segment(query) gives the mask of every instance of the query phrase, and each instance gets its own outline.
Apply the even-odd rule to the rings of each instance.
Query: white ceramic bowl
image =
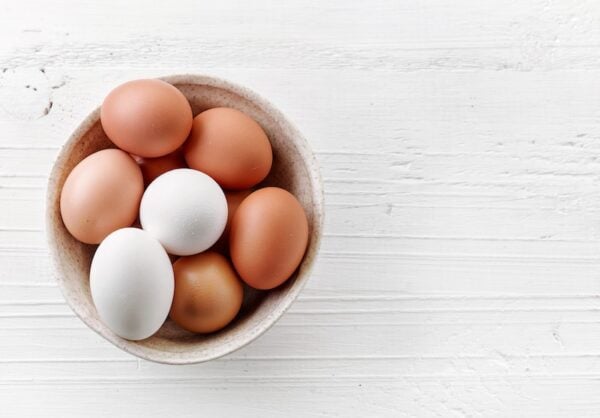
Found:
[[[293,277],[280,287],[267,292],[261,292],[248,289],[242,309],[236,319],[223,330],[209,335],[192,334],[176,326],[171,320],[167,320],[157,334],[143,341],[129,341],[116,336],[100,321],[90,295],[89,274],[91,259],[96,247],[79,242],[68,233],[61,219],[59,207],[60,194],[67,175],[77,163],[93,152],[113,146],[101,129],[99,108],[85,118],[61,149],[50,173],[47,189],[46,224],[48,243],[56,279],[67,302],[84,323],[116,346],[136,356],[153,361],[172,364],[196,363],[218,358],[242,347],[258,337],[276,322],[297,297],[308,278],[318,250],[323,222],[323,195],[318,166],[308,143],[288,119],[272,105],[252,91],[218,78],[198,75],[178,75],[162,78],[180,89],[190,102],[195,115],[206,109],[220,106],[233,107],[249,115],[261,125],[271,140],[274,156],[272,171],[262,185],[275,185],[285,188],[297,197],[305,209],[309,222],[309,245],[303,260]]]

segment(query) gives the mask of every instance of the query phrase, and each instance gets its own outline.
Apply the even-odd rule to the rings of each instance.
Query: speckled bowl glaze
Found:
[[[66,300],[76,314],[92,329],[116,346],[136,356],[156,362],[172,364],[185,364],[203,362],[231,353],[256,339],[277,321],[296,298],[308,279],[318,251],[323,221],[323,193],[317,162],[307,142],[290,121],[272,105],[252,91],[218,78],[198,75],[179,75],[162,78],[178,88],[189,100],[195,115],[206,109],[223,106],[236,108],[252,117],[262,126],[270,138],[274,155],[272,171],[262,185],[274,185],[287,189],[297,197],[306,211],[310,228],[308,249],[301,264],[293,277],[279,287],[267,292],[260,292],[247,288],[243,306],[236,319],[223,330],[209,335],[192,334],[179,328],[169,318],[155,336],[141,341],[129,341],[116,336],[101,322],[91,299],[89,283],[89,268],[96,246],[86,245],[74,239],[67,231],[61,219],[59,207],[60,194],[66,178],[75,165],[93,152],[113,146],[103,131],[100,122],[100,108],[93,111],[78,127],[61,149],[50,173],[47,189],[46,226],[48,243],[56,279]]]

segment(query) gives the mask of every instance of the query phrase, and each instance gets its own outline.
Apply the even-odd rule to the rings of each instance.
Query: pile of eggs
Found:
[[[281,285],[295,272],[303,257],[308,243],[308,224],[305,212],[296,198],[283,188],[259,186],[269,173],[274,159],[269,138],[258,123],[240,111],[230,108],[212,108],[193,116],[189,102],[177,88],[160,80],[136,80],[122,84],[109,93],[101,108],[102,129],[116,147],[95,152],[78,163],[69,174],[61,190],[60,211],[64,225],[73,237],[86,244],[98,245],[90,267],[90,286],[92,298],[100,318],[116,335],[129,340],[145,339],[157,332],[168,316],[181,328],[194,333],[211,333],[226,327],[240,311],[246,286],[266,291]]]

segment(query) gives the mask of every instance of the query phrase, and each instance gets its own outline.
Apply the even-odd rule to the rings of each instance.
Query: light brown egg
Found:
[[[101,121],[103,129],[112,142],[123,150],[138,156],[150,158],[163,156],[174,151],[183,144],[190,132],[193,118],[191,107],[184,95],[176,88],[170,84],[156,79],[145,79],[131,81],[118,86],[107,95],[101,108]]]
[[[278,286],[287,280],[297,268],[305,252],[308,240],[308,224],[305,212],[300,204],[292,194],[283,189],[274,187],[267,187],[254,192],[244,199],[233,216],[229,238],[231,258],[236,270],[242,279],[249,285],[258,289],[271,289]]]
[[[187,168],[186,164],[180,149],[174,152],[161,157],[153,158],[147,158],[134,156],[134,158],[140,167],[144,178],[144,183],[146,186],[151,183],[154,179],[168,171],[180,168]]]
[[[134,223],[137,217],[141,198],[144,188],[141,170],[133,159],[126,153],[117,149],[105,149],[92,154],[84,159],[71,171],[66,180],[61,191],[60,208],[63,221],[68,231],[78,240],[90,244],[98,244],[109,234],[118,229],[130,226]]]
[[[189,138],[184,147],[184,156],[189,167],[206,173],[218,182],[224,189],[237,190],[250,188],[264,179],[269,173],[272,162],[272,151],[269,139],[259,124],[243,113],[237,110],[229,108],[213,108],[201,113],[194,118],[193,125]]]
[[[189,331],[199,333],[211,333],[223,328],[233,320],[239,311],[243,300],[243,285],[228,260],[220,254],[212,251],[207,251],[199,254],[179,258],[173,265],[175,277],[175,291],[170,314],[171,319],[183,328]]]
[[[225,195],[228,207],[228,215],[225,229],[218,241],[214,244],[213,249],[227,255],[229,252],[229,236],[231,221],[241,202],[254,191],[251,188],[246,190],[236,191],[225,191]]]

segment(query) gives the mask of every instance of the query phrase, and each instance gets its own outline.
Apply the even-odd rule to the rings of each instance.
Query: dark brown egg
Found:
[[[199,333],[211,333],[223,328],[233,320],[239,311],[243,300],[243,285],[233,268],[227,259],[219,253],[209,251],[198,254],[179,258],[173,265],[175,278],[175,288],[173,301],[170,313],[170,318],[183,328],[189,331]]]
[[[230,233],[230,255],[236,270],[242,279],[249,285],[258,289],[271,289],[281,284],[291,276],[301,261],[305,252],[308,240],[308,223],[304,210],[296,198],[290,193],[283,189],[274,187],[267,187],[254,192],[244,199],[233,216]]]

